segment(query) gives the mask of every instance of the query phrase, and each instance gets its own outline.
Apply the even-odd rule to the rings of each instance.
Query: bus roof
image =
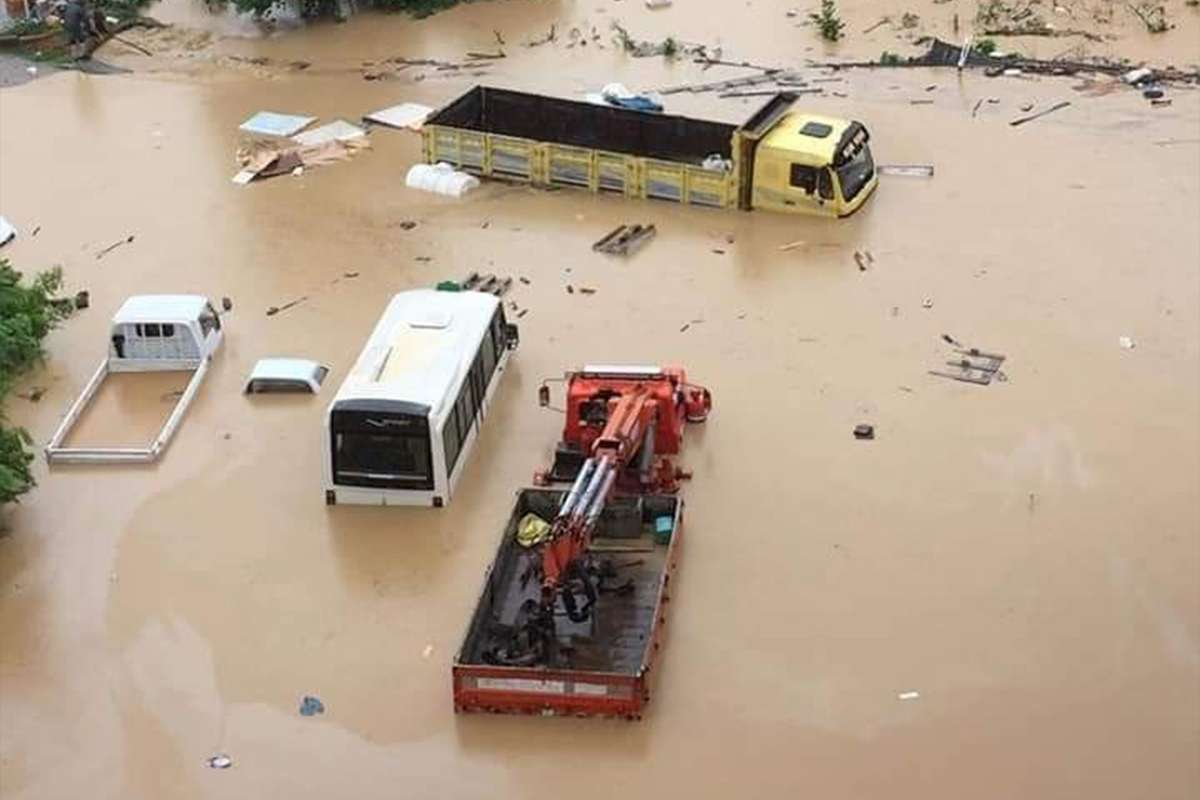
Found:
[[[392,298],[332,402],[359,399],[382,399],[403,401],[428,406],[435,416],[461,376],[468,371],[500,301],[493,295],[473,291],[455,292],[422,289],[402,292]]]

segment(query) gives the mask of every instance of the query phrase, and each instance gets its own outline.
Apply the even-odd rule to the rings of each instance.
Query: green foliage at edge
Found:
[[[0,403],[12,387],[17,377],[43,357],[42,342],[49,331],[70,311],[52,300],[62,283],[61,272],[57,269],[38,274],[27,285],[22,285],[22,275],[14,269],[6,259],[0,259]],[[0,418],[0,506],[13,501],[35,485],[29,468],[34,457],[28,448],[32,441],[25,430],[6,426]]]

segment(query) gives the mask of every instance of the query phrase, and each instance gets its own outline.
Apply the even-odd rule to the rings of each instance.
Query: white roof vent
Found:
[[[414,310],[407,320],[408,325],[412,328],[425,329],[444,329],[449,327],[453,316],[449,312],[434,310]]]

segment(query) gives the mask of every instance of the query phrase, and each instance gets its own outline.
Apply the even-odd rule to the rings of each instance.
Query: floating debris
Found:
[[[655,225],[625,224],[617,227],[592,245],[593,251],[614,255],[627,256],[635,252],[651,239],[655,237],[657,232]]]
[[[96,253],[96,257],[97,261],[120,246],[134,242],[135,236],[131,234],[124,239],[118,241],[108,246]]]
[[[933,177],[934,173],[934,165],[879,165],[876,172],[881,175],[888,175],[914,177]]]
[[[317,697],[305,695],[299,708],[299,713],[304,716],[309,717],[324,713],[325,708],[321,700]]]
[[[1012,120],[1009,124],[1014,127],[1047,115],[1072,105],[1070,101],[1062,101],[1048,108],[1030,115]]]
[[[979,385],[988,385],[994,380],[1004,382],[1008,377],[999,370],[1006,359],[1006,355],[981,351],[977,348],[956,348],[954,352],[958,354],[959,358],[945,362],[946,366],[952,367],[955,371],[930,370],[929,374],[936,376]]]

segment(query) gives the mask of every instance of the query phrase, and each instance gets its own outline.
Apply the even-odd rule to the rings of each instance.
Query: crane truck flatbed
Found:
[[[774,96],[742,125],[627,109],[477,85],[429,117],[422,130],[423,159],[428,163],[445,162],[477,175],[527,182],[541,187],[562,186],[720,208],[759,209],[837,217],[851,214],[863,205],[878,183],[866,128],[860,122],[790,110],[798,95],[782,91]]]
[[[650,697],[649,671],[659,650],[682,521],[683,502],[672,495],[686,474],[671,459],[680,453],[684,426],[705,422],[711,409],[711,393],[704,387],[690,383],[682,367],[592,365],[565,374],[566,418],[553,469],[539,471],[534,479],[543,485],[571,479],[570,490],[528,489],[520,491],[452,671],[455,710],[613,716],[638,719]],[[539,403],[549,405],[548,383],[539,387]]]
[[[683,500],[664,494],[614,500],[602,514],[592,538],[592,553],[615,586],[599,592],[594,614],[585,623],[557,622],[558,650],[551,663],[519,664],[510,655],[520,650],[513,644],[541,593],[540,583],[526,579],[525,551],[517,536],[522,520],[531,513],[545,519],[553,518],[567,492],[555,489],[520,489],[463,641],[452,668],[455,711],[640,718],[651,695],[651,674],[662,644],[670,598],[669,591],[680,547]]]

